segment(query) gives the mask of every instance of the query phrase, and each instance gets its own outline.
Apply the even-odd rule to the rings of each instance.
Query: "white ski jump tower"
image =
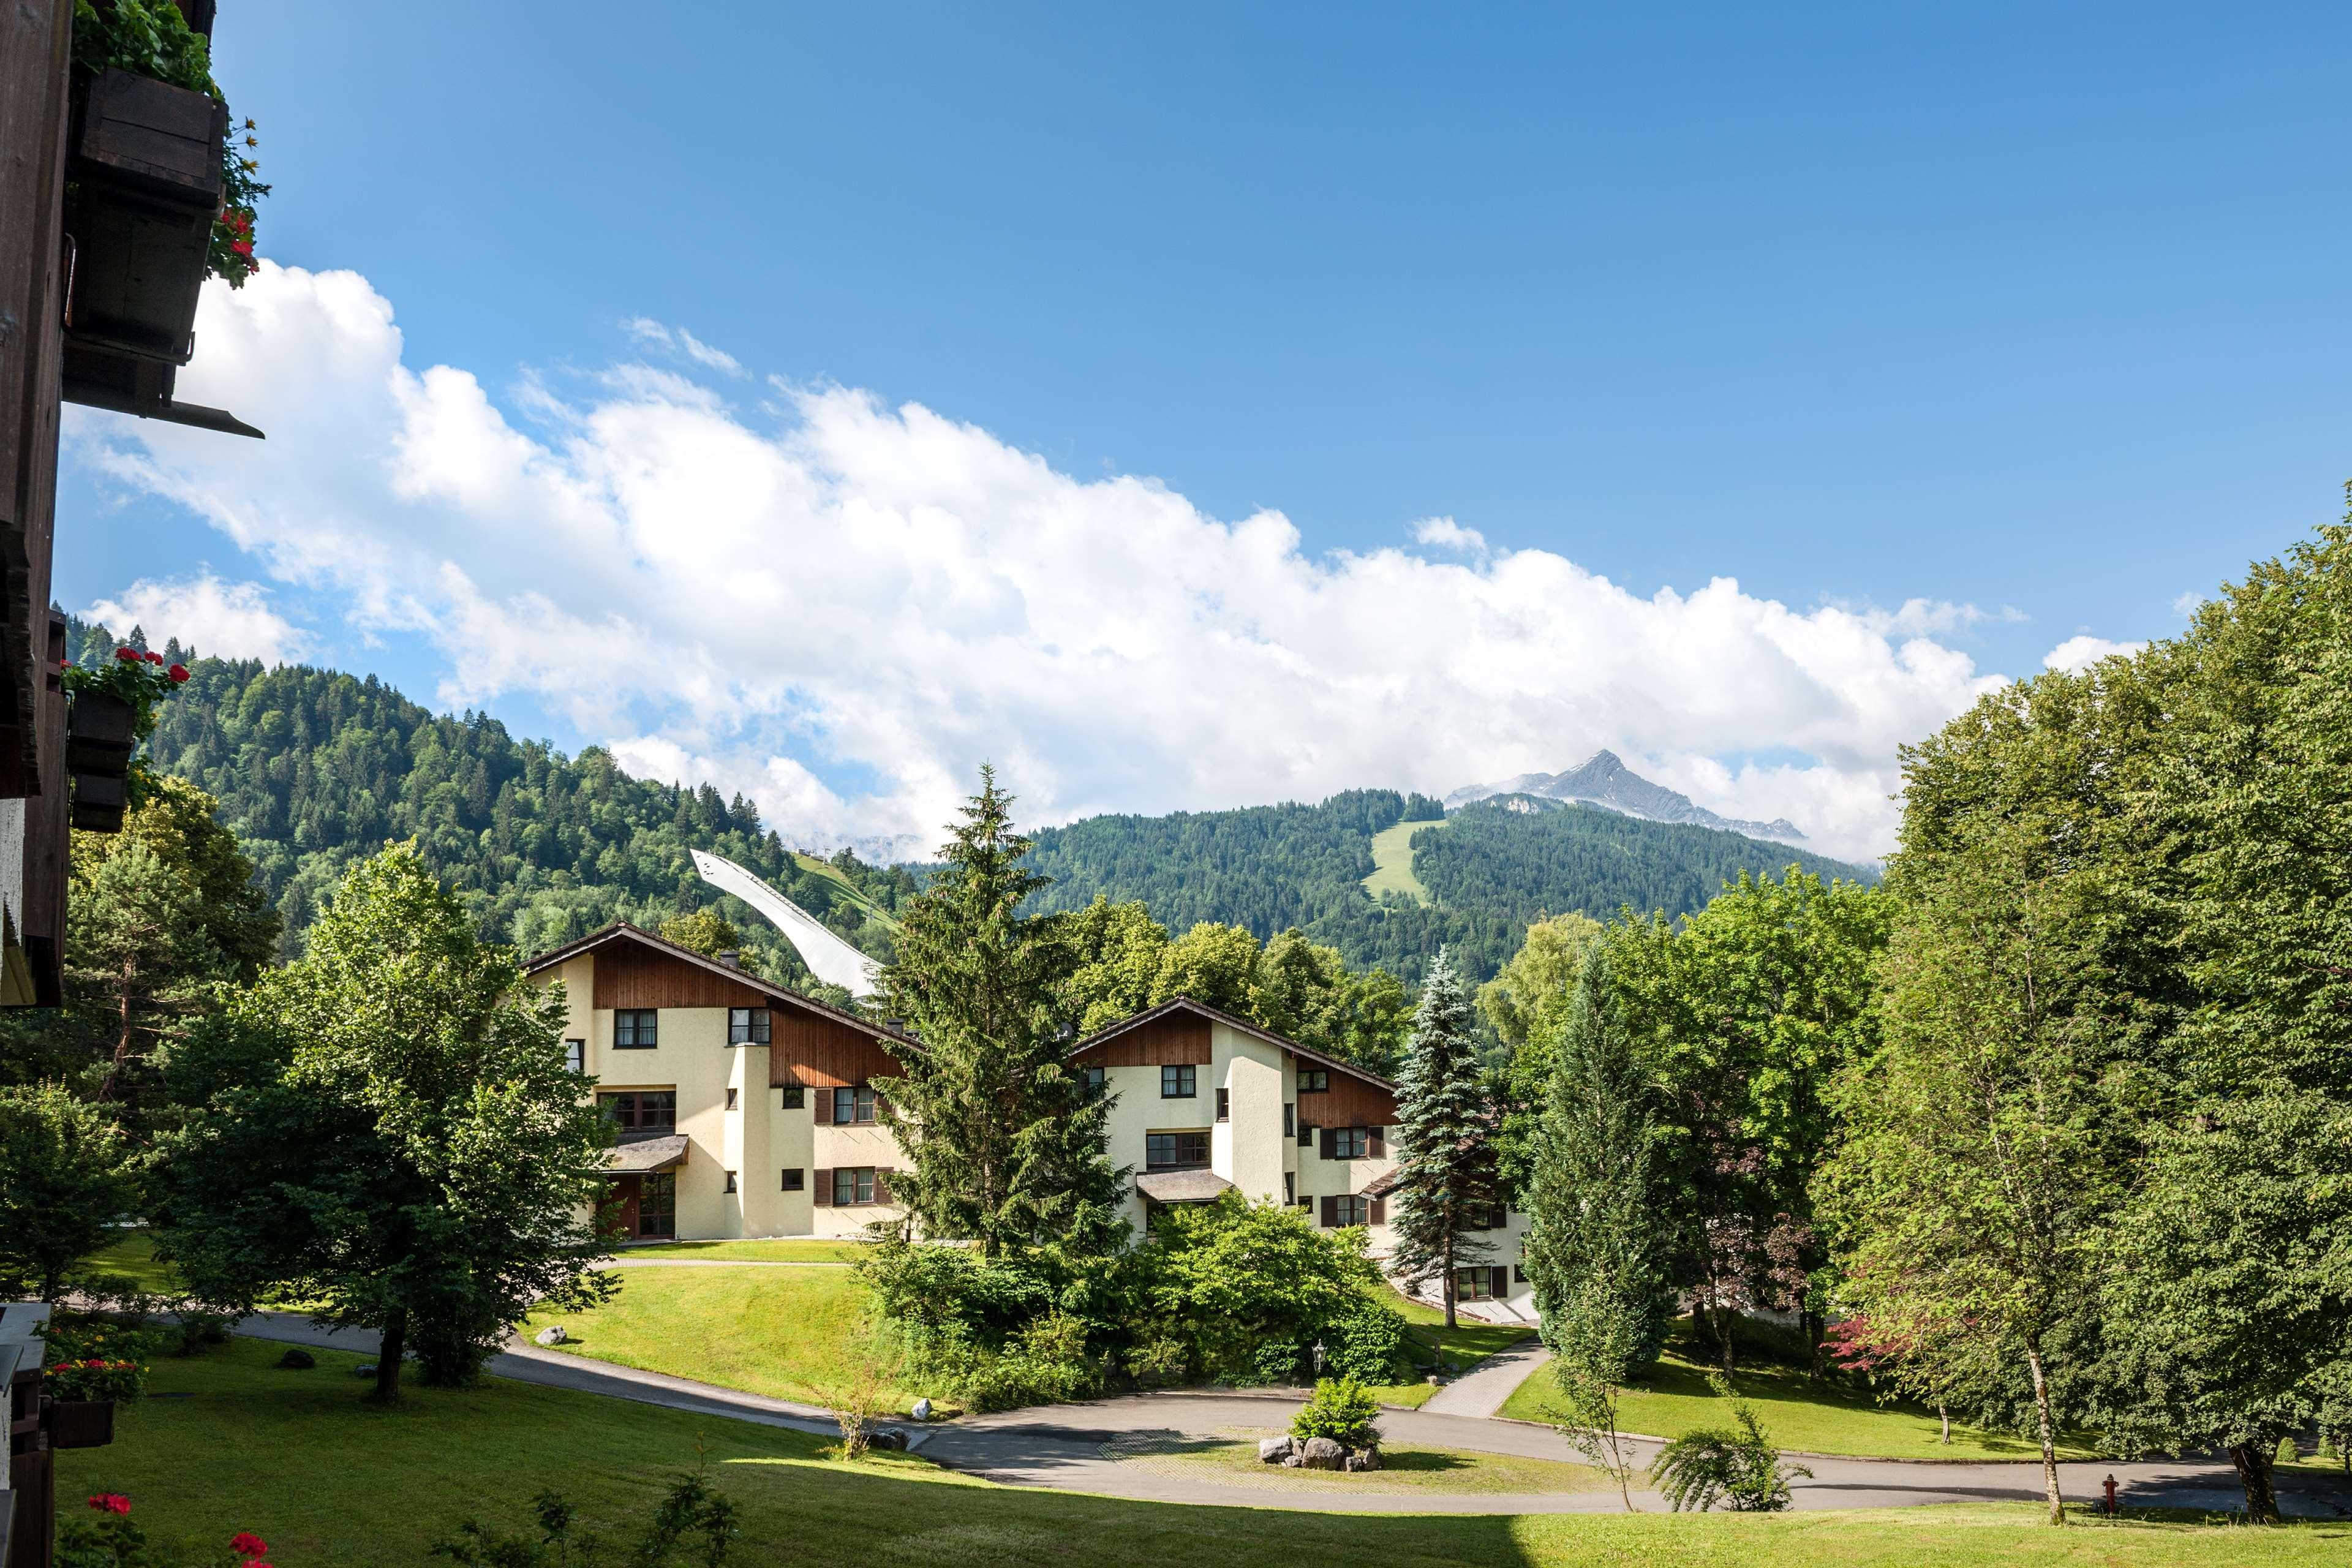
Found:
[[[843,987],[856,997],[876,995],[875,962],[834,933],[802,908],[747,869],[724,858],[696,849],[691,856],[702,879],[744,901],[776,926],[793,944],[811,973],[820,981]]]

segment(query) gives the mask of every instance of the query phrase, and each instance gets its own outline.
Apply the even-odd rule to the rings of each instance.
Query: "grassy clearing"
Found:
[[[868,1293],[864,1283],[846,1268],[772,1269],[719,1268],[625,1270],[614,1302],[583,1313],[536,1313],[525,1331],[559,1322],[572,1338],[560,1351],[775,1397],[818,1404],[831,1404],[867,1328]],[[886,1396],[902,1413],[924,1390],[891,1386]]]
[[[1524,1327],[1499,1327],[1463,1321],[1450,1330],[1444,1325],[1444,1310],[1414,1301],[1393,1290],[1382,1289],[1378,1296],[1405,1316],[1417,1365],[1440,1362],[1454,1373],[1466,1370],[1486,1357],[1527,1339],[1531,1331]],[[1404,1408],[1418,1408],[1433,1396],[1437,1389],[1423,1380],[1410,1384],[1374,1388],[1369,1391],[1384,1405]]]
[[[1910,1405],[1876,1405],[1869,1394],[1838,1384],[1814,1384],[1800,1369],[1753,1363],[1733,1380],[1736,1391],[1753,1403],[1771,1440],[1786,1448],[1825,1454],[1950,1461],[2038,1458],[2038,1447],[2013,1436],[1969,1429],[1955,1422],[1951,1445],[1941,1445],[1936,1414]],[[1706,1368],[1670,1352],[1643,1386],[1626,1392],[1619,1417],[1624,1430],[1671,1438],[1700,1427],[1729,1425],[1728,1413],[1708,1386]],[[1548,1367],[1538,1369],[1511,1394],[1499,1413],[1507,1418],[1555,1421],[1555,1386]],[[2062,1458],[2092,1458],[2090,1450],[2066,1446],[2060,1449]]]
[[[865,1243],[811,1239],[741,1240],[668,1242],[634,1245],[615,1250],[616,1260],[684,1258],[710,1261],[854,1263],[870,1253],[871,1247]]]
[[[1601,1472],[1582,1465],[1517,1457],[1434,1449],[1383,1447],[1381,1471],[1349,1474],[1268,1465],[1258,1459],[1256,1445],[1259,1438],[1284,1435],[1280,1428],[1231,1428],[1220,1442],[1145,1437],[1107,1445],[1105,1453],[1149,1471],[1194,1480],[1266,1490],[1329,1494],[1339,1508],[1349,1496],[1412,1494],[1415,1492],[1519,1496],[1602,1489],[1611,1484]]]
[[[119,1239],[90,1258],[83,1267],[87,1273],[119,1277],[130,1280],[137,1290],[152,1295],[174,1295],[181,1289],[175,1270],[153,1258],[152,1236],[142,1228],[124,1231]]]
[[[802,870],[822,877],[836,885],[841,894],[862,912],[892,931],[897,931],[898,922],[895,917],[872,902],[850,882],[845,874],[827,861],[804,853],[794,852],[794,860]]]
[[[1410,839],[1416,831],[1444,826],[1443,821],[1417,821],[1398,823],[1374,836],[1370,847],[1376,868],[1363,881],[1363,885],[1376,900],[1385,892],[1394,891],[1424,904],[1429,901],[1426,889],[1413,872]]]
[[[383,1411],[361,1403],[354,1357],[324,1352],[310,1373],[272,1370],[282,1345],[239,1340],[221,1352],[156,1366],[150,1398],[121,1412],[114,1446],[58,1455],[60,1498],[124,1491],[152,1539],[218,1546],[233,1531],[252,1530],[269,1542],[278,1568],[410,1568],[464,1516],[520,1529],[533,1492],[552,1486],[607,1526],[641,1518],[670,1472],[693,1466],[698,1446],[719,1484],[742,1509],[741,1563],[979,1568],[1129,1568],[1139,1556],[1247,1568],[1354,1568],[1369,1560],[1401,1568],[1476,1563],[1483,1568],[1755,1568],[1759,1563],[1792,1568],[2014,1568],[2053,1563],[2095,1568],[2316,1568],[2352,1554],[2352,1527],[2300,1525],[2261,1531],[2173,1523],[2083,1524],[2062,1532],[2037,1526],[2028,1505],[1768,1516],[1364,1516],[1139,1503],[969,1483],[913,1458],[881,1457],[856,1468],[827,1459],[822,1439],[761,1426],[492,1379],[472,1391],[410,1390],[402,1406]]]

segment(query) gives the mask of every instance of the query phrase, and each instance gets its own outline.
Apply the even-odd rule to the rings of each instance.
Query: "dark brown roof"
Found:
[[[1078,1041],[1072,1048],[1073,1056],[1145,1024],[1179,1012],[1190,1012],[1227,1026],[1318,1066],[1344,1073],[1393,1093],[1397,1087],[1393,1082],[1347,1061],[1305,1047],[1254,1023],[1181,995],[1118,1021]]]
[[[748,970],[731,967],[623,921],[526,961],[525,974],[533,975],[616,941],[629,942],[697,966],[792,1005],[834,1019],[875,1037],[906,1038],[902,1034],[858,1015],[773,984]]]

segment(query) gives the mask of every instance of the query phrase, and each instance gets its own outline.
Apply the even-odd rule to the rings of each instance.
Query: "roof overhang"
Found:
[[[1304,1046],[1271,1031],[1259,1025],[1181,995],[1119,1020],[1076,1042],[1071,1048],[1072,1058],[1144,1025],[1181,1013],[1189,1013],[1223,1025],[1317,1066],[1342,1073],[1394,1094],[1398,1085],[1359,1066]]]
[[[617,943],[635,945],[690,964],[761,994],[773,1001],[834,1020],[877,1039],[905,1039],[903,1035],[854,1013],[776,984],[747,970],[725,964],[623,921],[526,961],[523,973],[534,977],[575,958]]]
[[[689,1139],[684,1134],[671,1134],[622,1144],[608,1152],[606,1169],[614,1175],[642,1174],[669,1170],[685,1162],[689,1147]]]
[[[1150,1202],[1165,1205],[1203,1203],[1215,1200],[1223,1192],[1234,1190],[1234,1184],[1211,1170],[1197,1168],[1144,1173],[1136,1178],[1137,1190]]]

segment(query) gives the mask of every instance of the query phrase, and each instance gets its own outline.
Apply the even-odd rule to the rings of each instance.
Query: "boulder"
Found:
[[[354,1366],[351,1371],[355,1377],[373,1378],[378,1373],[378,1363],[372,1362]]]
[[[292,1370],[308,1370],[316,1366],[315,1358],[308,1352],[298,1347],[289,1349],[275,1363],[278,1367]]]
[[[1366,1447],[1350,1457],[1357,1462],[1354,1468],[1362,1471],[1378,1471],[1383,1468],[1380,1448],[1376,1445]]]
[[[908,1447],[908,1436],[903,1431],[893,1428],[880,1427],[869,1432],[867,1442],[870,1448],[885,1450],[902,1451]]]
[[[1259,1440],[1258,1446],[1258,1457],[1261,1462],[1271,1464],[1282,1463],[1290,1458],[1294,1446],[1294,1439],[1288,1436],[1279,1436]]]
[[[1295,1449],[1284,1456],[1280,1462],[1284,1468],[1303,1468],[1305,1463],[1303,1457]]]
[[[556,1346],[568,1342],[570,1337],[566,1330],[560,1324],[551,1324],[539,1331],[533,1337],[535,1343],[543,1346]]]
[[[919,1422],[927,1422],[932,1417],[932,1403],[926,1397],[917,1399],[911,1409],[912,1418]]]
[[[1331,1438],[1318,1436],[1307,1440],[1302,1450],[1302,1461],[1307,1468],[1338,1471],[1343,1468],[1347,1451],[1343,1446]]]

